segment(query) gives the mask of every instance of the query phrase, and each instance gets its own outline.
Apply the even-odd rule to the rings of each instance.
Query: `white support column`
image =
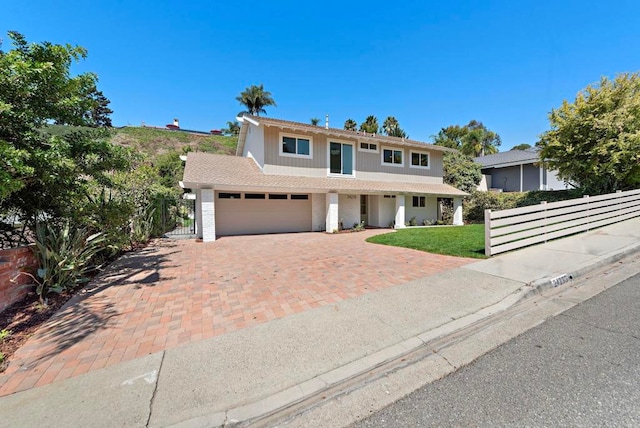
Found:
[[[544,165],[542,164],[540,164],[539,169],[539,190],[546,190],[544,184]]]
[[[395,209],[396,213],[395,218],[395,229],[400,229],[405,228],[405,195],[396,195],[395,202]]]
[[[201,202],[200,200],[202,219],[202,236],[203,242],[211,242],[216,240],[215,221],[214,191],[213,189],[212,189],[201,189]]]
[[[339,225],[338,210],[338,193],[326,193],[326,233],[332,233],[338,230]]]
[[[196,227],[196,236],[201,239],[203,238],[203,232],[202,211],[201,198],[202,198],[200,189],[196,189],[195,192],[196,196],[195,205]]]
[[[463,225],[463,215],[462,202],[462,198],[453,198],[453,211],[454,209],[453,218],[453,225]]]
[[[521,164],[520,167],[520,192],[523,192],[523,164]]]

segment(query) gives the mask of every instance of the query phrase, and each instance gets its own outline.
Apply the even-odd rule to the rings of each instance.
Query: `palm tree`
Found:
[[[381,129],[381,133],[383,133],[387,135],[392,135],[394,132],[399,126],[399,124],[396,118],[392,116],[388,116],[385,120]]]
[[[251,115],[259,116],[262,113],[266,114],[264,107],[271,106],[277,106],[269,91],[264,90],[263,84],[258,85],[260,86],[252,85],[247,88],[236,98],[240,104],[245,106],[247,110],[240,113],[240,115],[247,113]]]
[[[373,134],[377,132],[379,127],[378,122],[376,117],[370,114],[360,126],[360,131],[368,133]]]
[[[461,151],[465,154],[476,157],[498,153],[499,149],[498,148],[501,144],[501,139],[498,134],[488,129],[480,122],[473,120],[466,126],[468,130],[467,134],[462,138],[462,144]]]
[[[356,131],[357,129],[357,123],[352,119],[347,119],[344,124],[344,129],[350,131]]]
[[[311,118],[310,121],[311,125],[315,126],[319,126],[318,125],[320,121],[320,119],[316,118]]]
[[[236,136],[239,134],[240,130],[240,126],[238,121],[228,121],[227,124],[227,128],[223,129],[223,133],[231,135]]]

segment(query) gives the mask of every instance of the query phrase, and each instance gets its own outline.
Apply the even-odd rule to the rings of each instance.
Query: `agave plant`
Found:
[[[50,292],[60,293],[70,289],[81,283],[88,281],[87,274],[95,268],[92,264],[92,259],[103,247],[105,240],[103,233],[88,234],[84,228],[72,228],[68,222],[61,226],[47,223],[41,223],[37,225],[34,252],[39,263],[35,278],[37,282],[36,292],[42,304],[44,301],[44,297]]]

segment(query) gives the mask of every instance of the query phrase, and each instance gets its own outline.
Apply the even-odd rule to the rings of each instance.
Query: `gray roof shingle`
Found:
[[[477,157],[473,160],[484,167],[493,167],[508,164],[525,164],[534,163],[539,161],[539,153],[537,149],[530,149],[528,150],[512,150],[491,155]]]

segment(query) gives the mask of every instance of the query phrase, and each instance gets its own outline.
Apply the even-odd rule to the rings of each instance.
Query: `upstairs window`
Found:
[[[329,173],[332,175],[346,175],[353,176],[354,165],[353,146],[352,144],[336,142],[329,142]]]
[[[417,168],[430,169],[430,163],[429,154],[424,152],[415,152],[411,151],[411,162],[410,166],[413,168]]]
[[[377,143],[374,143],[360,142],[358,148],[359,151],[363,152],[367,152],[378,153],[378,147]]]
[[[384,148],[382,151],[382,165],[402,166],[404,165],[403,158],[403,149],[396,149]]]
[[[312,139],[311,137],[280,134],[280,155],[285,156],[312,158]]]

